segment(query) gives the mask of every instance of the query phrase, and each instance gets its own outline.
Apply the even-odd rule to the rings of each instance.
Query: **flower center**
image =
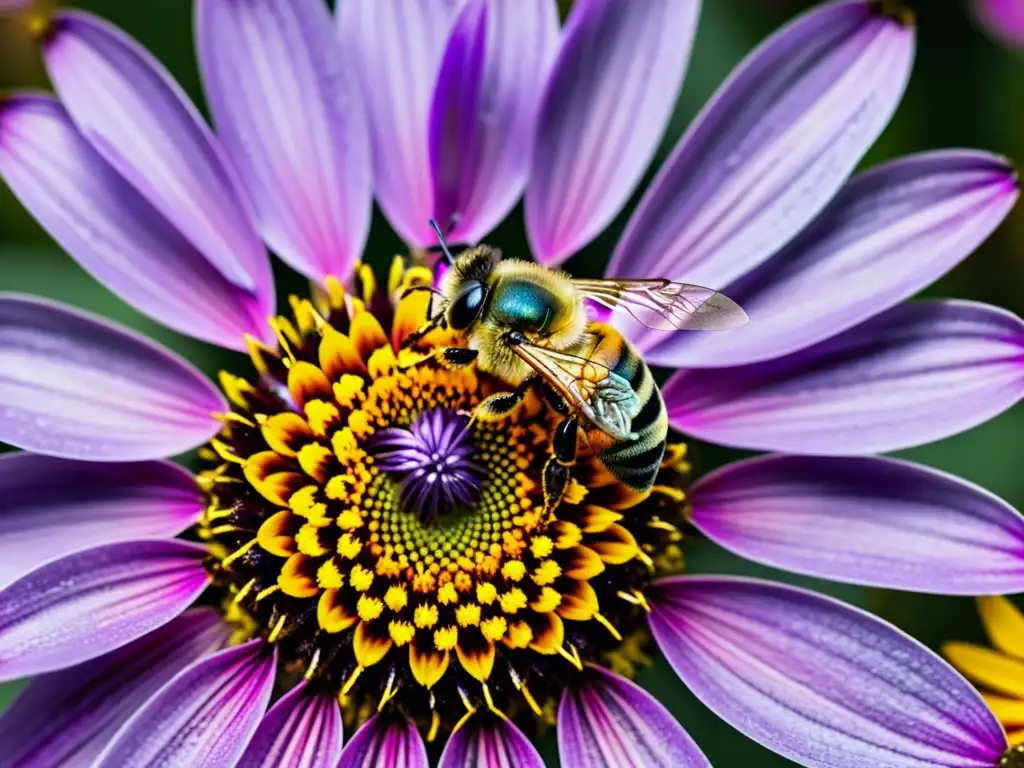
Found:
[[[647,498],[629,491],[584,450],[563,500],[554,510],[544,510],[542,478],[554,430],[562,417],[530,393],[520,408],[500,421],[470,420],[468,414],[488,395],[510,389],[504,383],[470,369],[451,370],[436,363],[433,350],[459,341],[452,334],[435,330],[410,351],[402,342],[426,321],[429,295],[412,293],[389,307],[365,282],[358,300],[331,283],[321,306],[293,298],[294,319],[274,318],[281,345],[276,353],[252,341],[251,356],[260,375],[250,380],[222,374],[222,383],[233,406],[218,437],[201,453],[211,466],[198,479],[210,498],[199,534],[211,544],[211,572],[225,604],[249,632],[276,644],[284,669],[335,689],[353,720],[392,702],[432,734],[456,724],[464,707],[485,704],[513,716],[539,714],[585,661],[600,661],[627,672],[642,655],[644,640],[631,631],[642,622],[646,603],[642,590],[656,570],[677,569],[681,493],[663,483]],[[388,295],[397,296],[430,273],[415,269],[394,274]],[[668,485],[683,479],[674,469],[666,469]],[[674,450],[668,463],[680,467],[682,451]]]
[[[1011,747],[1004,756],[1000,759],[999,768],[1024,768],[1024,745]]]
[[[399,499],[427,525],[441,512],[451,512],[469,507],[479,499],[483,480],[487,475],[487,469],[474,461],[475,446],[469,426],[470,416],[439,408],[419,414],[410,428],[392,427],[377,432],[370,441],[371,451],[380,469],[398,480],[401,490]]]

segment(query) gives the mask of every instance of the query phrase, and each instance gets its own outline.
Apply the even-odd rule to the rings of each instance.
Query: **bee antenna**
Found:
[[[428,222],[435,232],[442,251],[443,256],[447,264],[450,266],[454,265],[454,259],[448,247],[444,233],[441,230],[436,220],[432,218]]]

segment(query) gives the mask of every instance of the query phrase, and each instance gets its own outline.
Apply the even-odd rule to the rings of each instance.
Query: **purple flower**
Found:
[[[849,178],[898,105],[913,61],[913,20],[895,1],[838,0],[800,16],[750,54],[695,120],[642,198],[613,254],[607,277],[664,278],[712,286],[743,304],[751,322],[727,334],[654,332],[615,312],[609,319],[653,365],[676,370],[662,389],[670,421],[680,432],[733,447],[780,452],[736,463],[688,484],[684,447],[672,442],[652,494],[629,494],[591,454],[579,457],[563,502],[546,510],[541,487],[557,413],[531,394],[512,416],[465,425],[453,417],[508,386],[472,368],[451,370],[403,346],[429,313],[431,272],[398,260],[381,286],[360,262],[374,198],[411,249],[435,244],[429,218],[451,225],[453,242],[478,243],[523,199],[533,258],[554,267],[583,248],[622,211],[652,159],[681,87],[699,11],[698,0],[578,0],[562,30],[553,0],[348,0],[335,27],[321,0],[198,0],[196,41],[216,134],[157,61],[119,30],[83,12],[56,13],[40,41],[57,97],[22,92],[0,102],[0,175],[56,240],[101,282],[138,309],[180,332],[251,355],[253,376],[222,375],[219,390],[182,359],[103,319],[31,297],[0,294],[0,439],[25,451],[1,458],[0,679],[35,678],[0,720],[0,766],[89,762],[98,765],[428,765],[425,740],[442,740],[444,767],[489,754],[497,764],[541,765],[529,738],[545,708],[554,706],[563,765],[708,766],[696,742],[661,704],[626,678],[651,635],[680,677],[711,710],[763,745],[808,766],[995,766],[1009,747],[998,721],[972,687],[939,657],[886,623],[825,596],[760,580],[681,574],[680,540],[691,526],[735,553],[794,572],[860,584],[957,595],[1024,591],[1024,520],[1002,500],[953,476],[875,455],[943,438],[991,419],[1024,396],[1024,322],[994,307],[959,301],[905,302],[968,255],[1003,219],[1018,197],[1016,172],[1003,157],[954,149],[899,159]],[[323,288],[277,317],[267,247]],[[205,468],[194,477],[162,459],[199,447]],[[460,339],[435,330],[418,347],[428,353]],[[302,681],[272,703],[275,684]]]
[[[974,12],[977,21],[994,36],[1005,43],[1019,48],[1024,42],[1024,6],[1017,0],[973,0]]]

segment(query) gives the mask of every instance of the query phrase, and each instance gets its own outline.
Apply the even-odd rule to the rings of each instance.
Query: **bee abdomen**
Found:
[[[668,429],[668,420],[664,402],[649,368],[629,342],[622,338],[619,359],[609,366],[617,374],[628,380],[642,405],[639,411],[632,420],[631,427],[634,438],[618,442],[599,455],[603,464],[619,481],[634,491],[645,492],[653,485],[664,455]]]

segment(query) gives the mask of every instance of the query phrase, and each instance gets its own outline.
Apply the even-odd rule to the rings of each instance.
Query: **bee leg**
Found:
[[[436,358],[441,365],[447,368],[456,369],[466,367],[475,361],[479,351],[463,347],[443,347],[436,354]]]
[[[529,382],[525,382],[516,389],[509,392],[501,392],[489,396],[482,401],[474,408],[472,416],[471,423],[478,421],[497,421],[512,413],[524,400]]]
[[[543,472],[543,492],[545,500],[545,511],[551,511],[560,503],[564,495],[570,479],[570,468],[575,464],[577,455],[578,421],[577,416],[570,416],[562,421],[556,428],[552,441],[552,455],[546,462]]]

